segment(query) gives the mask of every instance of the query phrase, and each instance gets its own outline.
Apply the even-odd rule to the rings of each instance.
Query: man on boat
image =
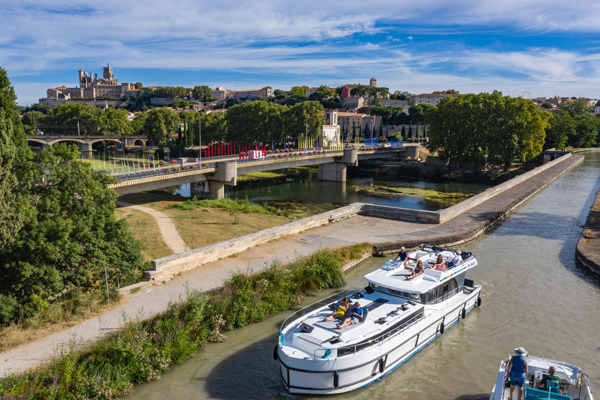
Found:
[[[510,385],[509,400],[512,400],[515,386],[518,386],[518,400],[521,400],[522,398],[523,389],[528,371],[528,365],[526,360],[527,352],[522,346],[514,350],[516,355],[511,358],[507,367],[507,372],[509,372]]]
[[[556,393],[560,393],[560,387],[561,381],[560,377],[555,375],[556,371],[556,367],[550,365],[549,369],[548,374],[544,374],[542,379],[537,383],[536,388],[539,389],[549,391]]]
[[[397,262],[399,261],[403,263],[403,267],[406,267],[408,263],[408,260],[409,256],[404,247],[401,247],[401,249],[394,261]]]
[[[341,325],[338,322],[337,327],[341,329],[352,324],[357,324],[363,322],[365,317],[365,312],[363,308],[361,308],[359,302],[355,302],[350,312],[350,317],[344,319]]]
[[[453,259],[448,263],[448,268],[451,268],[459,264],[463,261],[461,254],[462,254],[460,250],[453,254],[455,255]]]

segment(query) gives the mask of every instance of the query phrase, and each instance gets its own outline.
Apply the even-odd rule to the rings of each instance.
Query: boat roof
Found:
[[[409,261],[406,269],[401,263],[390,260],[381,268],[364,276],[365,280],[375,285],[382,286],[392,290],[403,292],[418,294],[426,293],[430,290],[456,276],[477,265],[475,257],[470,253],[464,252],[466,259],[454,267],[448,268],[444,271],[440,271],[431,269],[435,264],[437,256],[441,254],[445,261],[450,261],[454,258],[457,250],[423,245],[418,248],[409,252]],[[420,259],[425,269],[423,273],[410,280],[407,277],[412,274],[413,270]]]

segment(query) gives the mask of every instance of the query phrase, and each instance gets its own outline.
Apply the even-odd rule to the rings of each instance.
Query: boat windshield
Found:
[[[391,295],[397,297],[399,297],[417,302],[421,302],[421,297],[419,294],[396,290],[385,287],[371,283],[369,284],[372,288],[379,292]]]
[[[286,327],[298,319],[306,315],[310,314],[319,309],[327,305],[337,302],[337,300],[343,299],[344,297],[353,298],[353,295],[362,290],[358,288],[351,288],[334,294],[323,299],[299,310],[290,315],[286,319],[282,324],[280,329],[280,333],[282,333]]]

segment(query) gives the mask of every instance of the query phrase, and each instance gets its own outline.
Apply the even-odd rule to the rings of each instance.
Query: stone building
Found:
[[[123,83],[119,84],[118,80],[114,77],[113,69],[108,64],[103,69],[103,77],[98,79],[98,75],[79,70],[79,86],[72,88],[63,86],[47,89],[47,98],[40,99],[40,103],[50,106],[55,106],[59,104],[66,104],[67,101],[85,99],[93,100],[99,97],[112,97],[119,99],[124,95],[131,96],[135,96],[138,91],[133,84],[127,83]]]
[[[408,106],[412,106],[420,104],[427,104],[433,106],[437,106],[441,100],[447,97],[458,97],[460,94],[440,94],[434,93],[432,94],[425,94],[413,95],[409,97]]]

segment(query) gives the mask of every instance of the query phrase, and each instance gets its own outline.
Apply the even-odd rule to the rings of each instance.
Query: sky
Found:
[[[373,77],[392,91],[408,91],[414,94],[454,88],[462,93],[499,91],[512,96],[567,96],[600,98],[600,1],[531,0],[453,0],[313,1],[266,1],[145,0],[141,1],[24,0],[14,1],[0,0],[0,67],[6,69],[17,93],[19,105],[28,105],[45,96],[47,87],[78,85],[78,69],[102,75],[102,67],[110,63],[119,82],[141,82],[145,85],[222,86],[231,90],[270,87],[287,90],[296,85],[335,87],[351,83],[367,83]]]

